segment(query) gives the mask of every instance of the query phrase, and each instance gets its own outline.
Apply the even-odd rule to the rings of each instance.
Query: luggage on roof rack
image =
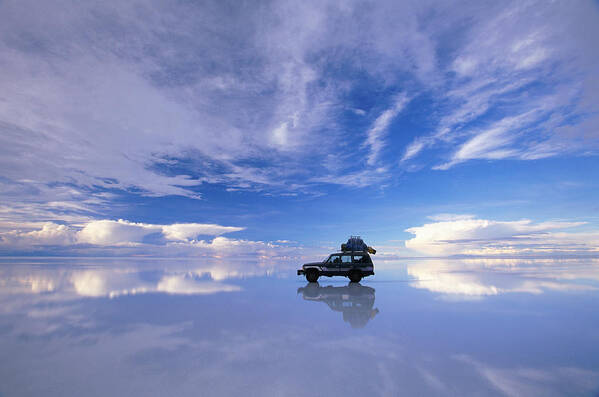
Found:
[[[376,253],[375,249],[366,245],[360,236],[350,236],[346,243],[341,243],[341,251],[367,251],[372,254]]]

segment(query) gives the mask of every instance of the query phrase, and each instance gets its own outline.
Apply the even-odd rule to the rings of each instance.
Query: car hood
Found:
[[[303,267],[308,266],[318,266],[322,265],[322,262],[313,262],[311,263],[307,263],[303,265]]]

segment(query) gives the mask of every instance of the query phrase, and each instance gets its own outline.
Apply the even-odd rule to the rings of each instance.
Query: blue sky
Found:
[[[245,253],[274,258],[311,255],[335,247],[350,234],[360,234],[385,257],[405,256],[598,254],[599,184],[595,175],[599,169],[599,51],[594,39],[599,36],[599,7],[596,2],[392,2],[185,2],[50,2],[2,1],[0,9],[0,254],[222,256]]]

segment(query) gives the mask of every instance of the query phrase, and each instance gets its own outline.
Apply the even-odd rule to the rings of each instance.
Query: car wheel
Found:
[[[360,282],[362,278],[361,272],[359,271],[351,271],[349,274],[349,278],[351,282]]]
[[[318,280],[319,276],[319,275],[318,271],[314,269],[311,269],[307,271],[305,275],[308,282],[315,282]]]

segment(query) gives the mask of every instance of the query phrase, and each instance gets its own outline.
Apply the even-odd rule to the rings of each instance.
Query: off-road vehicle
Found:
[[[325,276],[329,277],[336,276],[341,276],[348,277],[351,282],[358,282],[364,277],[374,275],[374,267],[371,257],[367,251],[346,251],[331,254],[327,259],[322,262],[308,263],[303,265],[301,269],[297,270],[297,275],[305,275],[308,282],[316,282],[320,276]]]

